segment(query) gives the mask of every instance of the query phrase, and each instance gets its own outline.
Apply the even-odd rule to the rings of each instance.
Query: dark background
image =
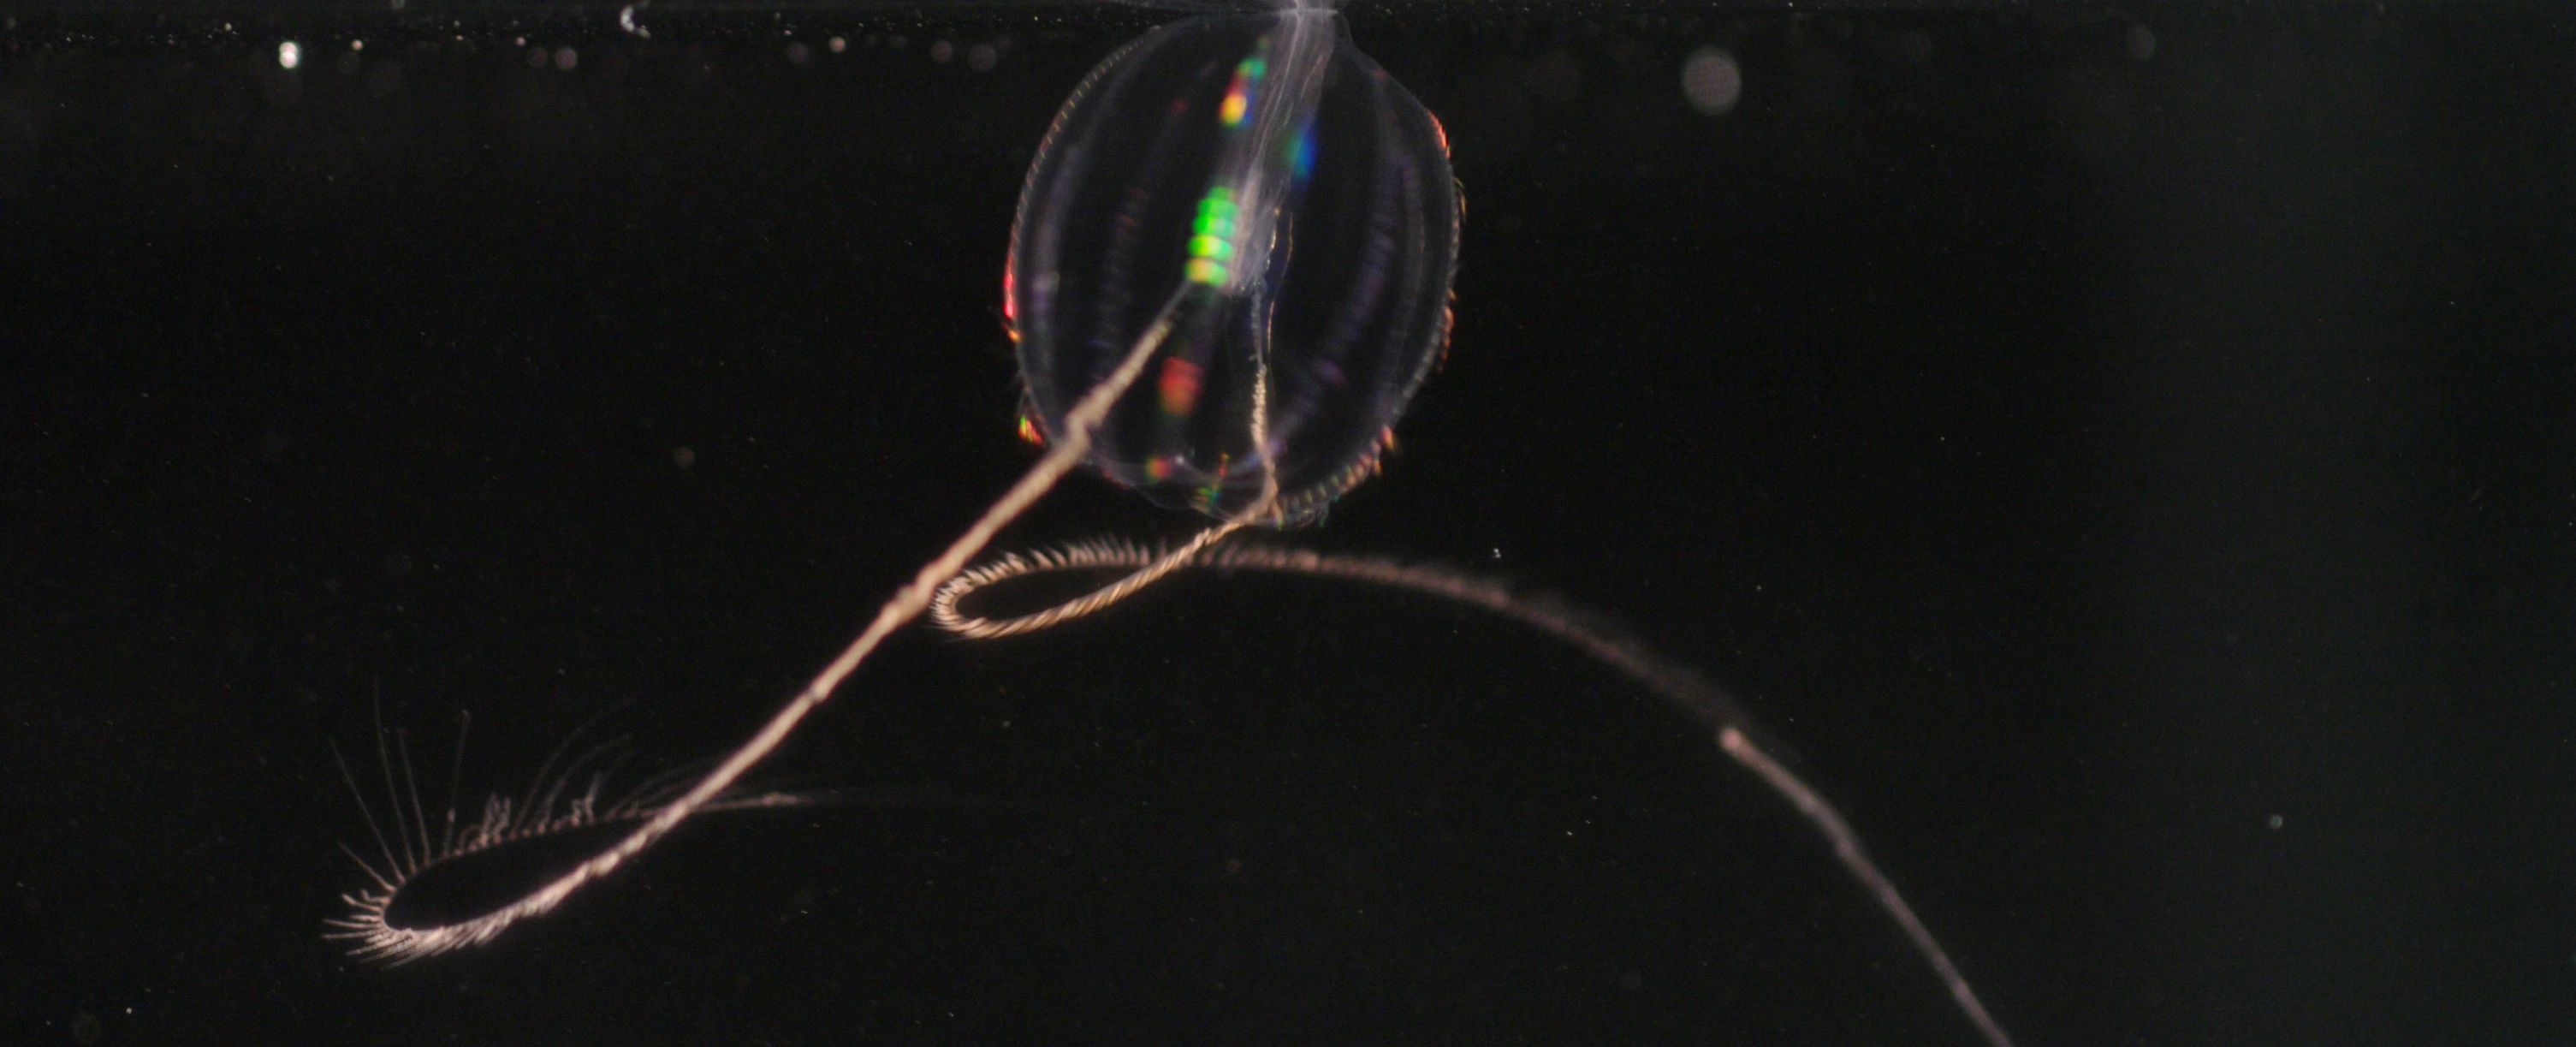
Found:
[[[707,757],[741,739],[1025,465],[998,285],[1019,177],[1054,108],[1103,54],[1168,15],[1082,8],[656,10],[624,35],[612,6],[538,16],[424,3],[144,15],[0,4],[0,1003],[0,1043],[1973,1043],[1933,981],[1802,824],[1672,713],[1581,658],[1470,613],[1388,593],[1259,579],[1182,578],[1093,621],[1005,644],[902,636],[762,774],[771,785],[924,789],[1001,806],[835,807],[707,820],[553,917],[478,951],[387,971],[356,965],[320,937],[367,830],[328,746],[372,754],[374,712],[409,733],[434,810],[461,711],[472,711],[463,801],[518,788],[579,723],[631,738],[639,773]],[[1453,349],[1401,428],[1401,453],[1299,542],[1490,570],[1598,610],[1734,688],[1851,819],[2024,1044],[2547,1044],[2576,1036],[2576,557],[2576,29],[2555,5],[1836,11],[1389,3],[1353,11],[1355,38],[1447,121],[1468,203]],[[1193,527],[1085,476],[1004,537],[1003,547]],[[1740,60],[1742,104],[1714,117],[1684,103],[1680,65],[1707,45]]]

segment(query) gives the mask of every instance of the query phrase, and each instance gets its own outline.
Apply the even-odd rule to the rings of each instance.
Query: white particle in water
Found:
[[[1741,70],[1734,57],[1725,50],[1713,46],[1700,48],[1689,56],[1682,69],[1682,83],[1686,99],[1693,108],[1704,115],[1717,116],[1731,111],[1740,99],[1742,88]]]

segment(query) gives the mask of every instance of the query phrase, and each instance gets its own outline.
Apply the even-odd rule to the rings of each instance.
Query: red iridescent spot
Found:
[[[1201,385],[1202,368],[1189,360],[1177,356],[1164,358],[1157,384],[1160,408],[1165,415],[1173,417],[1186,417],[1194,409]]]

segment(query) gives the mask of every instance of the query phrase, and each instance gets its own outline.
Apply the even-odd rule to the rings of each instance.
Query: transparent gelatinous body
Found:
[[[1443,349],[1460,211],[1441,127],[1417,99],[1353,46],[1341,19],[1327,8],[1299,8],[1268,13],[1195,17],[1155,31],[1103,62],[1064,106],[1032,166],[1018,214],[1005,292],[1026,390],[1025,431],[1037,439],[1061,437],[1069,408],[1147,338],[1160,339],[1153,360],[1100,424],[1088,464],[1164,505],[1281,527],[1306,522],[1374,470],[1397,419]]]
[[[1584,612],[1440,567],[1223,542],[1244,526],[1303,524],[1372,472],[1402,411],[1444,347],[1460,217],[1441,128],[1419,102],[1352,46],[1340,19],[1316,0],[1265,13],[1198,16],[1155,32],[1101,63],[1066,104],[1039,150],[1022,196],[1005,285],[1025,389],[1024,428],[1049,445],[1039,460],[881,606],[866,628],[746,740],[696,780],[600,808],[596,788],[568,795],[575,764],[470,824],[444,819],[448,840],[433,840],[417,791],[380,748],[393,833],[374,832],[378,859],[358,858],[371,880],[333,925],[364,957],[400,962],[490,941],[520,920],[538,918],[654,846],[684,821],[712,811],[806,805],[820,797],[745,793],[737,786],[894,633],[922,616],[961,638],[996,638],[1044,629],[1097,613],[1178,570],[1262,571],[1354,582],[1447,600],[1524,625],[1622,673],[1707,729],[1719,750],[1797,810],[1918,952],[1989,1047],[2012,1042],[1837,809],[1766,750],[1748,716],[1716,685]],[[973,562],[1000,531],[1084,463],[1162,503],[1218,517],[1192,539],[1164,548],[1102,540]],[[587,844],[591,832],[619,834],[569,865],[535,861],[523,894],[447,904],[417,881],[528,843]],[[1065,602],[1012,616],[977,608],[978,591],[1025,577],[1109,572],[1115,580]]]

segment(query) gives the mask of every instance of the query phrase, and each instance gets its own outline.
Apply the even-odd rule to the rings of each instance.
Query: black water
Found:
[[[387,972],[353,966],[320,937],[367,833],[326,745],[373,752],[371,701],[411,733],[428,810],[442,806],[457,712],[472,710],[464,799],[519,789],[566,733],[603,710],[653,771],[738,740],[1026,464],[998,286],[1019,178],[1054,109],[1092,63],[1165,16],[1131,9],[644,9],[638,37],[605,8],[411,4],[185,9],[167,16],[0,2],[0,881],[0,1041],[14,1043],[1972,1043],[1934,983],[1783,806],[1620,680],[1498,624],[1418,601],[1283,580],[1185,579],[1085,626],[999,646],[902,639],[783,753],[772,780],[1073,804],[1081,813],[994,818],[836,809],[710,824],[491,948]],[[1354,38],[1446,121],[1468,203],[1452,351],[1404,424],[1390,466],[1297,540],[1492,570],[1605,613],[1735,689],[1853,821],[2025,1044],[2560,1043],[2576,1019],[2576,27],[2553,5],[1834,11],[1386,2],[1353,13]],[[1191,524],[1084,478],[1004,541],[1183,534]],[[1683,97],[1684,63],[1713,46],[1738,63],[1741,99],[1713,115]]]

